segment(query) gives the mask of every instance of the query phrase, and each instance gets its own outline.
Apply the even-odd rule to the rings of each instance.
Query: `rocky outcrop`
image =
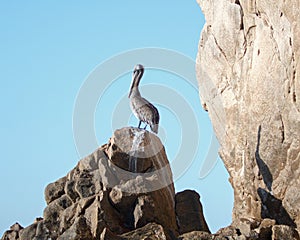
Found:
[[[184,234],[179,237],[179,240],[199,240],[197,239],[206,240],[229,240],[227,239],[234,240],[290,240],[299,239],[298,233],[296,232],[294,228],[286,225],[276,225],[274,220],[268,219],[264,219],[259,226],[250,225],[251,227],[247,233],[242,233],[240,229],[235,227],[231,226],[221,229],[215,234],[210,234],[206,232],[200,231],[194,231]]]
[[[300,3],[296,0],[285,1],[281,0],[198,0],[206,19],[206,23],[202,32],[197,60],[197,74],[203,108],[207,110],[211,119],[215,132],[220,143],[220,154],[230,175],[230,181],[234,190],[233,226],[241,227],[243,218],[250,222],[255,221],[261,221],[266,218],[274,220],[276,224],[283,225],[288,229],[300,226],[300,126],[300,57]],[[290,239],[288,238],[277,238],[277,228],[284,233],[284,227],[274,226],[272,230],[274,234],[273,239]]]
[[[182,234],[189,232],[198,230],[199,231],[204,231],[208,233],[210,233],[210,231],[207,224],[205,219],[204,219],[202,206],[200,202],[200,197],[198,193],[194,191],[188,190],[184,191],[176,194],[175,198],[176,200],[176,210],[178,229],[179,233]]]
[[[285,240],[298,239],[298,235],[294,228],[284,225],[276,225],[275,220],[269,219],[264,219],[261,223],[255,222],[244,222],[243,228],[239,229],[231,226],[221,229],[215,234],[211,234],[205,231],[193,231],[185,233],[174,239],[181,240],[229,240]],[[105,227],[97,240],[164,240],[168,239],[165,231],[163,227],[156,223],[148,223],[147,225],[129,232],[119,235],[112,232],[109,228]],[[7,231],[1,239],[6,240],[24,239],[29,240],[33,239],[36,240],[41,239],[50,240],[50,235],[37,234],[38,231],[36,223],[24,229],[18,224],[14,224],[9,231]],[[86,224],[85,222],[78,222],[76,229],[72,228],[62,239],[94,239],[88,230],[85,230]],[[22,235],[22,239],[18,237]],[[242,234],[241,230],[245,231]]]
[[[186,191],[175,195],[171,169],[163,145],[156,135],[140,129],[127,127],[116,131],[108,143],[97,149],[94,153],[79,161],[78,165],[64,177],[48,185],[45,190],[45,198],[47,205],[44,211],[43,218],[39,218],[30,226],[23,228],[17,224],[13,225],[10,230],[5,233],[1,240],[49,240],[66,240],[133,239],[176,239],[181,232],[198,230],[210,232],[203,216],[202,208],[198,194],[192,191]]]
[[[216,239],[220,240],[233,239],[245,240],[298,239],[297,233],[293,227],[285,225],[278,225],[274,219],[265,219],[261,221],[250,219],[240,219],[238,227],[232,226],[222,229],[215,234],[211,234],[204,218],[199,194],[194,191],[188,190],[175,194],[172,178],[172,174],[164,148],[159,139],[154,135],[146,131],[134,128],[124,128],[116,131],[108,143],[97,149],[94,153],[79,161],[78,165],[64,177],[48,185],[45,190],[45,198],[47,205],[44,211],[43,218],[38,218],[29,226],[24,228],[17,223],[11,226],[10,230],[6,231],[1,240],[134,240],[152,239],[159,240],[173,240]]]

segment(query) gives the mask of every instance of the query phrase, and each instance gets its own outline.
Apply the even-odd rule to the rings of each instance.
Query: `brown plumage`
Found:
[[[140,120],[138,127],[139,129],[142,121],[146,124],[146,125],[144,129],[146,129],[147,125],[150,125],[151,130],[156,133],[158,133],[159,115],[158,111],[155,106],[154,106],[148,101],[145,98],[141,97],[141,95],[138,88],[139,84],[144,72],[144,67],[139,64],[135,66],[133,73],[133,78],[132,83],[129,94],[130,102],[130,104],[132,111],[136,117]]]

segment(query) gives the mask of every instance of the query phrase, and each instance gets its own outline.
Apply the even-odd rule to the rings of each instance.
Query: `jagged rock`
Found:
[[[216,232],[218,233],[214,234],[216,235],[217,239],[223,240],[228,239],[233,240],[238,239],[240,240],[245,239],[245,240],[247,239],[246,236],[242,235],[242,234],[239,229],[238,229],[233,226],[229,226],[224,228],[223,228]]]
[[[253,235],[258,235],[253,232],[254,228],[255,229],[260,225],[260,221],[255,219],[250,219],[242,218],[238,224],[236,224],[236,228],[239,229],[240,232],[247,237],[253,237]]]
[[[54,200],[60,197],[65,193],[64,188],[64,187],[66,183],[66,177],[63,177],[57,181],[48,185],[45,190],[45,199],[47,204],[48,204]]]
[[[239,229],[233,226],[229,226],[221,229],[215,234],[210,234],[206,232],[200,231],[194,231],[180,235],[178,239],[181,240],[195,240],[199,239],[204,240],[298,240],[299,238],[298,232],[292,227],[284,225],[275,225],[275,221],[271,219],[264,219],[258,227],[257,222],[252,219],[248,220],[244,219],[244,224],[248,224],[251,228],[245,234]],[[242,226],[242,224],[239,225]]]
[[[274,225],[272,229],[273,234],[272,236],[272,240],[288,239],[292,239],[295,240],[299,239],[299,235],[298,232],[296,232],[294,228],[284,225]]]
[[[110,141],[105,151],[110,160],[116,165],[121,168],[125,170],[134,172],[143,173],[157,169],[160,169],[170,164],[165,156],[164,148],[159,139],[153,134],[147,131],[138,131],[133,128],[123,128],[114,132],[114,137],[110,139]],[[136,159],[136,166],[129,164],[134,162]],[[135,171],[130,168],[136,168]],[[157,161],[158,158],[161,161]]]
[[[211,240],[213,239],[213,235],[212,235],[207,232],[197,231],[194,231],[190,232],[180,235],[178,239],[181,240],[199,240],[197,239],[206,240]]]
[[[47,204],[42,218],[37,219],[33,224],[23,229],[17,226],[6,232],[2,239],[38,240],[51,239],[56,240],[75,239],[88,240],[108,239],[113,236],[117,239],[137,239],[143,233],[147,239],[174,239],[178,234],[175,210],[175,192],[173,184],[172,174],[164,148],[158,137],[153,134],[141,129],[127,127],[116,131],[108,143],[97,149],[94,153],[79,161],[78,165],[64,177],[48,185],[45,190],[45,197]],[[130,234],[123,236],[124,232]],[[152,222],[157,224],[148,225]]]
[[[154,202],[152,198],[146,195],[144,195],[138,197],[136,205],[133,214],[134,212],[134,224],[135,228],[138,228],[145,225],[150,222],[155,220],[155,213],[156,211]]]
[[[44,211],[44,218],[43,222],[45,223],[47,231],[48,230],[52,234],[51,238],[56,238],[71,225],[63,225],[61,219],[65,218],[66,213],[69,213],[68,209],[72,206],[72,202],[68,196],[66,195],[62,195],[61,198],[56,199],[48,204]]]
[[[143,227],[136,230],[122,235],[122,237],[124,240],[128,239],[129,240],[164,240],[168,239],[167,235],[166,235],[162,226],[155,223],[149,223]]]
[[[275,220],[276,224],[287,225],[293,228],[300,226],[300,167],[300,62],[300,3],[296,0],[285,1],[281,0],[198,0],[206,19],[206,23],[202,32],[197,60],[197,76],[199,84],[202,105],[208,112],[221,147],[219,151],[222,159],[230,175],[230,181],[234,190],[233,224],[237,225],[241,218],[258,219],[270,218]]]
[[[259,239],[266,240],[271,239],[272,235],[272,227],[276,224],[275,221],[276,220],[268,219],[263,219],[263,220],[260,225],[256,230],[256,231],[258,234]]]
[[[100,240],[123,240],[125,239],[111,232],[108,228],[104,228],[100,236]]]
[[[1,240],[11,240],[18,239],[20,234],[20,231],[24,228],[18,223],[13,224],[10,228],[10,230],[6,231],[2,237]]]
[[[23,229],[20,233],[20,237],[16,239],[24,240],[33,239],[36,237],[36,232],[38,223],[35,223]]]
[[[155,223],[150,223],[146,225],[133,231],[129,232],[119,236],[112,233],[109,229],[105,228],[101,234],[100,236],[100,240],[166,240],[167,238],[164,232],[164,230],[162,226]]]
[[[194,191],[188,190],[184,191],[176,194],[175,200],[176,204],[176,210],[177,220],[179,231],[180,235],[181,234],[193,231],[203,231],[211,233],[210,232],[210,231],[204,217],[201,203],[200,202],[200,197],[198,193]]]
[[[76,218],[72,226],[62,233],[57,239],[58,240],[71,240],[69,239],[76,240],[88,240],[97,239],[92,236],[92,235],[89,224],[88,225],[87,219],[82,216]]]
[[[38,221],[23,229],[24,228],[21,228],[17,235],[16,235],[12,238],[7,238],[7,239],[16,240],[16,239],[21,240],[48,240],[50,235],[48,230],[45,226],[42,220],[38,220]],[[3,237],[2,239],[5,240],[6,238]]]
[[[23,229],[23,227],[18,223],[14,223],[16,224],[13,224],[10,228],[11,232],[12,231],[18,232]]]

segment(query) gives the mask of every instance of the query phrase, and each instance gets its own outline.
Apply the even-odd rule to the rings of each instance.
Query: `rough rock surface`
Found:
[[[97,149],[94,153],[79,161],[78,165],[64,177],[48,185],[45,190],[45,198],[47,205],[44,211],[43,218],[39,218],[31,225],[23,229],[19,224],[15,224],[4,235],[0,240],[56,240],[63,240],[136,239],[176,239],[179,234],[177,220],[180,219],[180,229],[209,231],[203,215],[202,209],[198,194],[191,191],[175,194],[171,169],[163,146],[159,138],[145,130],[127,127],[116,131],[108,143]],[[184,196],[193,196],[192,206],[186,201]],[[189,213],[194,220],[200,220],[199,224],[187,220]]]
[[[239,227],[231,226],[220,230],[215,234],[211,234],[204,218],[199,194],[194,191],[186,190],[175,195],[171,170],[162,144],[156,136],[146,131],[133,128],[124,128],[116,131],[108,144],[102,146],[93,153],[80,161],[77,166],[64,177],[48,185],[45,190],[45,199],[47,203],[43,218],[38,218],[29,226],[24,228],[17,223],[11,226],[10,230],[6,231],[1,240],[125,240],[162,239],[171,240],[179,239],[184,240],[207,239],[226,240],[230,239],[245,240],[299,239],[297,233],[293,227],[285,225],[278,225],[275,220],[266,218],[262,221],[251,219],[240,219]]]
[[[216,134],[221,146],[219,152],[230,175],[230,181],[234,190],[233,225],[240,227],[242,218],[261,222],[265,218],[274,219],[276,224],[299,229],[300,223],[300,78],[300,2],[296,0],[198,0],[206,19],[206,23],[202,32],[197,60],[197,76],[199,83],[201,101],[204,108],[208,111]],[[279,233],[274,226],[274,239],[286,230],[281,227]]]
[[[206,222],[203,215],[203,211],[202,206],[200,202],[200,197],[198,193],[194,191],[188,190],[184,191],[176,194],[175,198],[176,200],[176,210],[178,229],[179,233],[181,234],[189,232],[198,230],[199,231],[204,231],[208,233],[210,233],[210,231]]]
[[[286,225],[275,225],[275,221],[270,219],[264,219],[260,225],[251,225],[248,233],[241,233],[241,229],[231,226],[221,229],[215,234],[209,234],[208,232],[198,231],[194,231],[180,235],[178,239],[181,240],[199,240],[197,239],[206,240],[294,240],[299,239],[298,233],[296,232],[294,228]]]

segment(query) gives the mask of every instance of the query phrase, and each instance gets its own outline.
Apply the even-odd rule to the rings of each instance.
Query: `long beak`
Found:
[[[132,83],[128,97],[129,99],[132,93],[133,88],[133,84]]]
[[[136,79],[138,75],[138,74],[136,71],[133,75],[132,80],[132,82],[130,90],[128,97],[129,99],[132,93],[133,88],[135,87]]]

